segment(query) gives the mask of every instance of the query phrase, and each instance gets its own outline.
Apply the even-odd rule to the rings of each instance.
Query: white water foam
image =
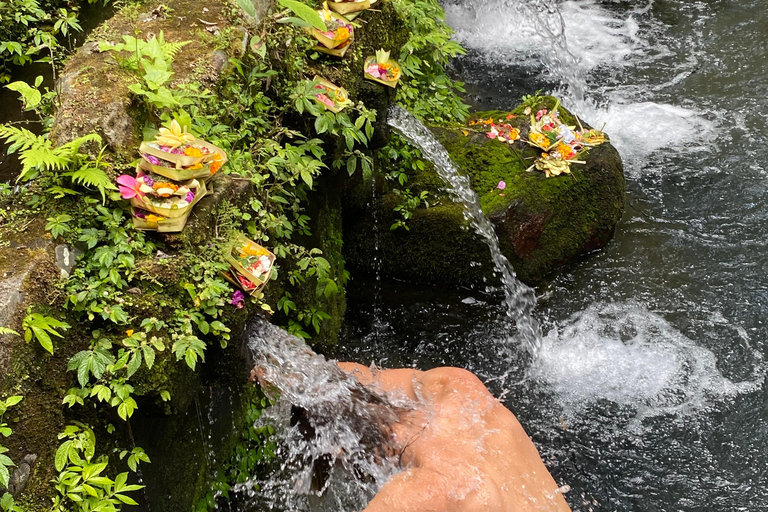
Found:
[[[662,43],[653,47],[649,42],[651,34],[643,32],[636,18],[649,10],[651,1],[624,13],[608,11],[594,0],[567,1],[559,4],[518,0],[482,0],[478,2],[445,5],[447,21],[456,32],[455,38],[470,49],[477,50],[479,55],[472,57],[503,69],[511,64],[536,67],[540,61],[550,74],[565,87],[552,93],[563,96],[563,104],[596,128],[604,128],[631,169],[641,167],[645,157],[662,149],[674,148],[676,152],[702,141],[711,140],[716,132],[716,125],[696,110],[653,100],[655,93],[672,86],[690,74],[690,70],[669,70],[675,76],[663,84],[635,86],[591,84],[585,74],[598,68],[619,69],[655,59],[670,52]]]
[[[630,169],[636,168],[643,158],[654,152],[664,149],[687,147],[700,141],[710,140],[716,136],[716,124],[703,117],[701,112],[669,104],[646,101],[633,103],[619,98],[619,95],[613,95],[606,108],[595,107],[593,103],[586,101],[566,105],[585,119],[593,126],[603,130],[609,134],[611,141],[616,147]]]
[[[445,4],[446,21],[456,32],[455,38],[468,48],[479,50],[487,57],[503,65],[514,60],[524,53],[542,56],[551,50],[547,46],[552,43],[542,34],[541,27],[545,25],[556,31],[562,14],[568,48],[583,69],[589,70],[600,65],[622,65],[643,46],[644,42],[638,35],[638,24],[633,17],[636,11],[623,18],[617,18],[602,8],[593,0],[565,2],[544,12],[537,12],[535,8],[525,2],[510,0],[483,0],[466,4]]]
[[[685,416],[707,409],[714,401],[759,389],[762,381],[762,370],[755,370],[753,380],[735,383],[719,373],[715,354],[698,345],[675,329],[662,317],[635,303],[595,304],[575,315],[558,328],[552,329],[543,339],[538,358],[531,368],[532,377],[552,390],[566,415],[573,415],[602,399],[635,409],[636,426],[640,426],[644,418],[667,414]]]

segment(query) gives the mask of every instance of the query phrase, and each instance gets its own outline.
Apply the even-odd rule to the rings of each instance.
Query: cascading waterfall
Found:
[[[449,190],[465,207],[465,215],[477,233],[485,240],[490,250],[495,269],[501,276],[504,291],[507,316],[514,322],[517,331],[515,338],[531,355],[535,355],[540,344],[541,334],[538,322],[531,316],[536,303],[536,298],[533,290],[517,279],[516,274],[508,260],[500,251],[498,238],[491,223],[482,212],[477,195],[471,187],[468,178],[459,172],[446,150],[424,125],[403,108],[393,104],[388,112],[387,123],[397,130],[410,142],[418,147],[426,158],[433,164]]]

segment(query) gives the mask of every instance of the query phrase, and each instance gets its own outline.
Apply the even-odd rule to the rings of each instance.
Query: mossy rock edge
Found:
[[[522,141],[527,138],[529,120],[522,106],[511,112],[478,112],[473,117],[477,119],[499,119],[521,129],[521,139],[512,144],[489,139],[482,130],[468,132],[466,126],[455,125],[430,127],[461,171],[469,177],[485,214],[494,225],[502,251],[512,264],[521,280],[530,284],[537,284],[549,273],[583,255],[604,247],[610,240],[624,209],[626,186],[621,158],[610,142],[591,149],[585,157],[586,165],[572,165],[572,174],[548,178],[538,171],[526,171],[541,152]],[[443,184],[433,167],[428,165],[425,170],[409,178],[408,186],[414,191],[428,190],[432,207],[417,209],[409,223],[410,231],[388,229],[398,219],[392,209],[399,204],[399,197],[382,177],[389,169],[378,169],[377,199],[371,202],[371,184],[358,183],[347,205],[345,230],[347,235],[346,258],[353,268],[371,268],[370,262],[379,260],[383,274],[421,281],[460,284],[474,284],[490,277],[493,268],[487,246],[471,229],[463,215],[463,206],[454,202],[443,189]],[[532,109],[553,108],[556,100],[546,96]],[[569,124],[578,124],[573,114],[560,107],[560,117]],[[370,235],[373,230],[378,233],[376,245]],[[365,214],[365,209],[376,209],[375,215]],[[497,188],[503,180],[505,189]]]

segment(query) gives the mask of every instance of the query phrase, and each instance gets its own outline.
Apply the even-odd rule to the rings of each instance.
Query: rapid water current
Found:
[[[768,154],[763,150],[768,132],[768,4],[765,0],[715,1],[658,0],[645,2],[580,0],[551,3],[538,0],[445,0],[447,20],[469,52],[455,63],[454,76],[466,82],[470,100],[477,109],[513,109],[523,96],[539,89],[561,95],[565,105],[598,128],[604,127],[624,159],[628,185],[628,207],[608,247],[563,270],[535,291],[539,301],[533,313],[545,333],[533,362],[510,361],[497,357],[497,347],[507,336],[502,294],[474,288],[460,291],[417,288],[407,283],[384,281],[377,299],[370,295],[368,278],[352,276],[344,358],[391,367],[455,365],[475,371],[518,417],[533,439],[557,482],[572,486],[566,497],[575,511],[768,511],[768,398],[764,384],[768,334],[768,257],[764,254],[768,236]]]

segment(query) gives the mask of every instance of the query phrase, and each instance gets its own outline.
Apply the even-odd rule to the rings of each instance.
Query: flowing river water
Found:
[[[533,362],[498,358],[498,345],[508,337],[502,294],[478,289],[444,290],[385,280],[378,300],[370,296],[368,278],[352,276],[344,358],[396,367],[462,366],[476,372],[521,420],[557,481],[573,488],[566,496],[575,511],[768,511],[768,399],[764,384],[764,360],[768,353],[768,259],[763,248],[768,240],[768,157],[764,151],[768,98],[768,5],[765,0],[717,1],[594,1],[446,0],[447,20],[469,52],[455,64],[454,74],[465,82],[476,109],[512,109],[523,95],[541,89],[563,96],[564,104],[598,128],[604,126],[624,158],[629,202],[613,241],[606,248],[563,270],[536,290],[538,302],[533,314],[545,333]]]

